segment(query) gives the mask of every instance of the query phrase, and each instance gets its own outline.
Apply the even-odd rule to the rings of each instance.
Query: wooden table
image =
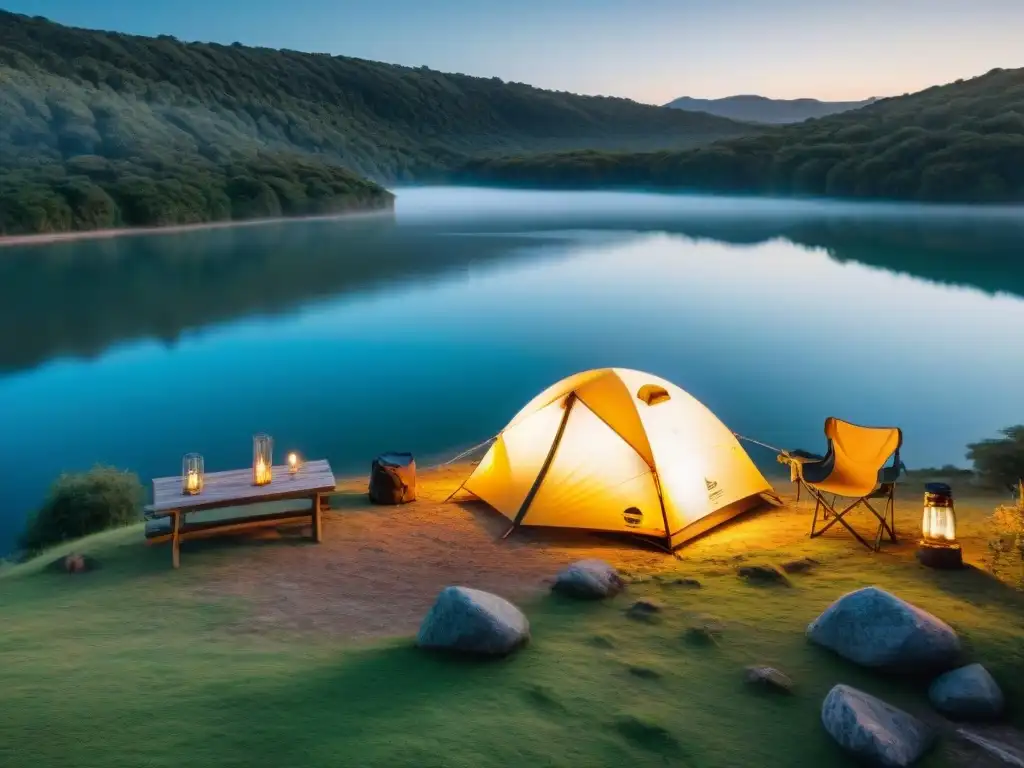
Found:
[[[179,546],[181,541],[226,533],[287,524],[312,522],[312,540],[322,541],[322,495],[335,491],[336,481],[327,460],[305,462],[291,475],[287,466],[273,466],[271,483],[260,486],[253,485],[251,468],[205,474],[203,491],[195,495],[183,494],[181,475],[153,479],[153,503],[146,508],[146,519],[171,518],[170,532],[147,537],[148,544],[171,541],[173,567],[178,568],[180,564]],[[206,522],[187,527],[182,524],[187,513],[290,499],[311,499],[311,511],[295,510],[283,513]]]

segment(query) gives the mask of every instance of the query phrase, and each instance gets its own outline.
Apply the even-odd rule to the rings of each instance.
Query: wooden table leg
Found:
[[[312,537],[314,541],[318,543],[322,541],[322,516],[320,498],[320,494],[318,493],[313,495],[312,500]]]
[[[172,512],[173,518],[172,549],[172,564],[175,569],[180,568],[179,541],[180,518],[181,516],[180,511],[176,510]]]

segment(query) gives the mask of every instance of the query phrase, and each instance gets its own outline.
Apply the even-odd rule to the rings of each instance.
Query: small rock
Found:
[[[839,598],[807,627],[807,636],[811,641],[830,649],[849,660],[866,667],[913,671],[933,669],[947,669],[955,664],[961,648],[957,634],[949,625],[932,615],[881,589],[872,586],[853,591]]]
[[[841,747],[867,761],[896,768],[912,765],[925,753],[934,741],[934,732],[915,717],[859,690],[841,684],[834,686],[823,701],[821,715],[825,729]]]
[[[633,745],[648,751],[657,752],[665,755],[679,752],[681,748],[676,738],[664,727],[649,720],[631,715],[618,717],[613,726],[617,733]]]
[[[54,560],[47,566],[48,570],[69,573],[84,573],[97,569],[99,565],[98,561],[94,558],[90,556],[73,553]]]
[[[578,561],[570,565],[558,574],[552,589],[562,594],[581,599],[599,599],[613,596],[623,589],[624,581],[616,569],[607,562],[597,559],[587,559]]]
[[[781,567],[784,572],[788,574],[800,574],[810,572],[819,562],[811,558],[799,558],[801,559],[792,560],[782,564]]]
[[[701,588],[702,586],[701,582],[696,578],[678,577],[672,579],[662,580],[662,586],[677,586],[691,588]]]
[[[705,615],[698,616],[687,630],[684,636],[687,641],[696,645],[718,645],[718,639],[722,632],[722,626],[718,619],[712,616]]]
[[[997,718],[1002,714],[1004,706],[1004,696],[999,686],[987,670],[981,664],[975,663],[948,672],[935,679],[929,689],[929,698],[936,709],[950,717],[968,719],[982,719]]]
[[[530,685],[524,692],[526,697],[529,702],[540,709],[552,711],[564,711],[564,706],[559,700],[554,690],[546,686],[540,685]]]
[[[638,600],[626,611],[626,615],[630,618],[643,621],[652,622],[657,621],[662,610],[661,604],[650,600]]]
[[[790,583],[784,572],[780,569],[772,565],[762,564],[764,565],[754,565],[742,566],[737,569],[737,574],[749,582],[765,584],[776,584],[789,585]]]
[[[774,690],[786,693],[792,692],[793,682],[787,675],[775,668],[764,666],[748,666],[745,670],[745,681],[750,684],[762,686]]]
[[[631,675],[644,679],[657,679],[661,677],[660,673],[647,667],[637,666],[631,666],[627,669]]]
[[[528,643],[530,636],[529,623],[525,615],[514,605],[501,597],[479,590],[451,585],[441,592],[422,623],[417,638],[417,645],[423,648],[438,649],[485,655],[505,655]]]

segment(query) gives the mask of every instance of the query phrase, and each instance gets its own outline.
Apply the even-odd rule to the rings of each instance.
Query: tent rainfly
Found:
[[[619,367],[580,372],[553,385],[532,399],[499,434],[462,487],[514,522],[509,531],[520,525],[563,527],[629,533],[658,538],[671,549],[739,514],[765,502],[780,504],[779,498],[732,433],[708,408],[674,384],[650,374]]]

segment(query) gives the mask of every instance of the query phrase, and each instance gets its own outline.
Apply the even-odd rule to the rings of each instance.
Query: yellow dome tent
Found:
[[[672,549],[699,534],[763,502],[780,503],[771,487],[732,433],[710,410],[682,389],[657,376],[629,369],[607,368],[578,373],[551,386],[525,405],[498,436],[462,487],[514,522],[510,532],[518,525],[563,527],[632,533],[661,539]]]

